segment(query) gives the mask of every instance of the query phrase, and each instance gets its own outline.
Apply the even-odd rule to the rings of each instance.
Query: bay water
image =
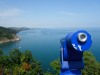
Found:
[[[7,54],[14,48],[18,48],[22,51],[29,50],[32,52],[33,57],[34,57],[38,60],[39,60],[41,64],[44,71],[45,71],[49,70],[50,66],[49,65],[52,61],[60,57],[60,53],[59,55],[60,49],[60,39],[66,36],[68,33],[73,32],[78,30],[83,29],[87,31],[91,34],[92,38],[92,41],[93,43],[90,49],[90,52],[91,50],[93,54],[96,58],[98,62],[99,61],[100,63],[100,49],[99,51],[100,47],[100,28],[65,28],[67,29],[63,28],[61,29],[59,28],[33,28],[33,29],[22,31],[17,34],[21,39],[20,41],[12,42],[1,44],[0,43],[0,48],[3,49],[5,54]]]

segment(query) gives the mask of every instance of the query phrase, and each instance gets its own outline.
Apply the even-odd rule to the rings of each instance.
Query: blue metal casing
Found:
[[[85,68],[84,67],[83,57],[83,53],[84,51],[89,49],[92,43],[91,37],[89,33],[83,30],[79,30],[81,31],[78,31],[74,33],[70,33],[64,38],[60,40],[61,45],[60,54],[61,68],[61,70],[60,75],[81,75],[81,69]],[[78,37],[80,33],[87,35],[86,36],[86,41],[84,42],[80,42],[79,38]]]

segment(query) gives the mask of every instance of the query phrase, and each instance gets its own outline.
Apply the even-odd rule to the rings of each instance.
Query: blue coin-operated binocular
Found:
[[[61,64],[61,68],[60,75],[81,75],[81,69],[85,68],[84,67],[83,53],[84,51],[89,49],[92,43],[91,37],[89,33],[83,30],[78,31],[73,33],[70,33],[64,38],[60,40],[61,44],[60,58]]]

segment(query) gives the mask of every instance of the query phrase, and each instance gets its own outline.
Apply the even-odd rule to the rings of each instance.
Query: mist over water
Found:
[[[4,50],[5,54],[7,54],[14,48],[18,48],[22,51],[26,50],[30,50],[35,58],[39,60],[41,63],[42,67],[44,71],[49,69],[50,68],[49,66],[50,62],[51,62],[56,59],[59,58],[60,44],[60,39],[66,36],[68,33],[73,32],[81,29],[70,28],[66,29],[59,29],[51,28],[53,29],[45,28],[34,28],[34,29],[22,31],[17,34],[20,36],[21,40],[16,42],[12,42],[1,44],[0,47],[1,48]],[[87,28],[87,30],[85,27],[85,31],[86,30],[91,34],[93,42],[92,47],[90,49],[95,56],[98,61],[100,61],[100,55],[99,57],[100,52],[99,48],[100,44],[100,32],[99,28],[90,28],[92,29]]]

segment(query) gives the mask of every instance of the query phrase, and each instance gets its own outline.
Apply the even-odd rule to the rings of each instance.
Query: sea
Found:
[[[30,28],[32,29],[22,31],[17,34],[21,39],[20,40],[20,41],[11,42],[7,43],[0,44],[0,48],[3,49],[3,50],[6,55],[9,54],[10,51],[15,48],[19,48],[21,52],[22,51],[29,50],[32,52],[33,57],[34,57],[38,60],[39,60],[41,64],[44,71],[48,71],[50,68],[50,63],[55,60],[59,58],[60,56],[60,39],[66,36],[68,33],[77,31],[78,30],[84,30],[88,31],[91,35],[92,39],[92,45],[90,49],[89,50],[89,51],[93,51],[92,52],[98,62],[100,62],[100,28]]]

